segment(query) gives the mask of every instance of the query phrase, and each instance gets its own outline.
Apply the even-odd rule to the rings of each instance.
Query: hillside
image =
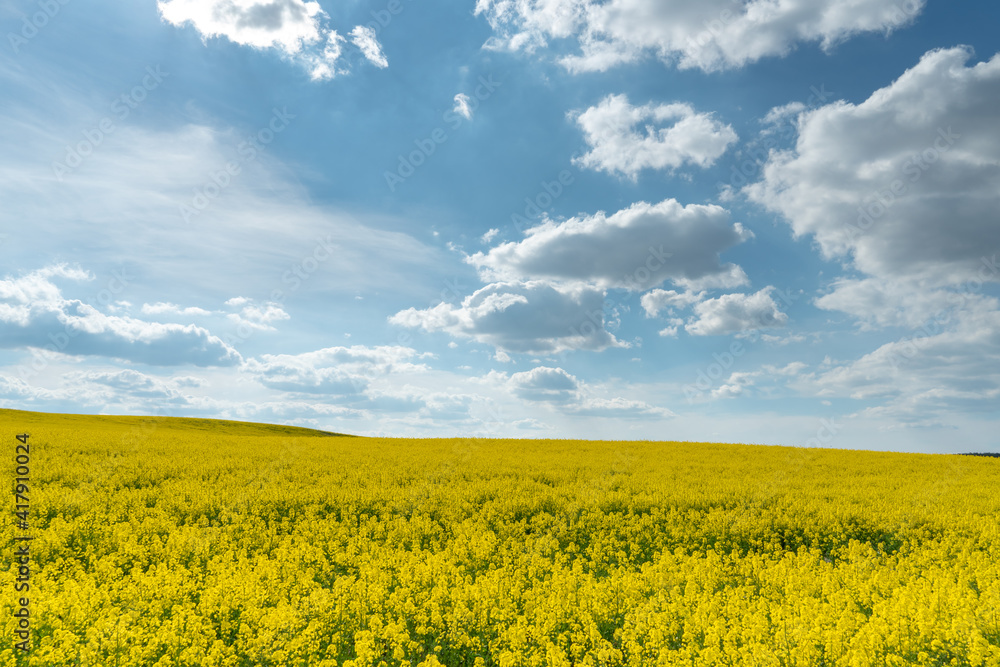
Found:
[[[172,417],[55,414],[7,409],[0,409],[0,427],[24,430],[36,426],[56,428],[79,428],[109,430],[167,428],[173,431],[200,431],[217,435],[247,436],[342,437],[354,437],[341,434],[294,426],[212,419]]]

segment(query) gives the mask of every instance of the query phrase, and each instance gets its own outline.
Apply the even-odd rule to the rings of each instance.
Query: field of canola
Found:
[[[4,514],[4,609],[0,665],[181,666],[599,666],[712,665],[767,666],[1000,665],[1000,459],[898,454],[699,443],[376,439],[338,437],[297,429],[190,420],[58,416],[0,410],[0,438],[10,447],[6,470],[13,486],[15,433],[31,432],[31,652],[21,656],[14,648],[13,493]]]

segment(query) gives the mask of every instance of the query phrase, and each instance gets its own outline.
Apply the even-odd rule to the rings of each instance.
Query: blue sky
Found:
[[[998,451],[996,406],[1000,390],[1000,216],[1000,38],[996,3],[905,0],[666,0],[376,1],[218,0],[119,3],[1,2],[0,131],[0,407],[49,411],[197,416],[292,423],[366,435],[548,437],[719,441],[911,451]]]

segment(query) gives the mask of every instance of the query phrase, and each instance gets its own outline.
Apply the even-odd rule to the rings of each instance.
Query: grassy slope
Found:
[[[342,435],[318,430],[292,426],[210,419],[169,417],[85,415],[69,414],[54,414],[7,409],[0,409],[0,428],[6,427],[30,432],[31,426],[96,429],[113,429],[157,426],[179,431],[211,432],[216,435],[259,436],[327,437]]]

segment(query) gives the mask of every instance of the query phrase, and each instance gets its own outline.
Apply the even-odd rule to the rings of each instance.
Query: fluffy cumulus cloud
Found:
[[[797,236],[811,236],[825,257],[849,262],[861,275],[837,278],[814,304],[821,309],[848,314],[866,331],[896,327],[906,332],[855,360],[831,361],[799,383],[799,388],[822,396],[854,398],[871,404],[857,415],[922,426],[947,424],[954,414],[992,409],[1000,392],[999,302],[990,295],[991,285],[1000,281],[997,257],[1000,243],[1000,137],[996,132],[995,111],[1000,103],[1000,54],[974,64],[970,49],[962,47],[930,51],[896,80],[858,104],[839,102],[799,113],[795,148],[771,153],[761,181],[744,189],[750,198],[785,218]]]
[[[235,43],[261,49],[274,48],[288,58],[301,62],[309,68],[313,78],[322,80],[332,78],[343,70],[338,64],[342,54],[344,38],[327,26],[329,18],[318,3],[297,0],[158,0],[157,5],[162,19],[176,26],[190,23],[204,38],[223,37]],[[371,28],[357,25],[351,32],[351,41],[370,62],[381,68],[389,65]]]
[[[886,33],[910,23],[922,10],[926,0],[814,0],[807,2],[760,0],[662,0],[651,2],[645,0],[477,0],[475,14],[485,16],[496,33],[486,44],[487,48],[534,51],[556,40],[576,40],[580,52],[562,56],[561,63],[572,71],[602,71],[652,55],[683,69],[696,68],[708,71],[739,67],[762,58],[787,54],[800,43],[818,43],[826,50],[853,35],[866,32]]]
[[[9,349],[33,349],[68,355],[100,356],[153,365],[166,366],[189,364],[200,366],[233,366],[241,361],[239,354],[220,339],[201,326],[157,323],[132,317],[109,314],[83,300],[65,298],[55,280],[78,282],[92,280],[92,276],[81,270],[59,265],[36,271],[16,278],[10,277],[0,280],[0,346]]]
[[[485,382],[500,386],[526,402],[544,404],[564,414],[575,416],[602,417],[633,419],[661,419],[676,416],[670,410],[654,406],[645,402],[616,396],[610,397],[597,395],[597,388],[590,386],[561,368],[541,366],[527,371],[509,375],[493,371],[484,378]]]
[[[827,258],[848,257],[861,272],[884,279],[909,279],[927,286],[955,284],[982,272],[984,258],[1000,249],[1000,136],[996,130],[996,110],[1000,104],[1000,56],[969,66],[970,52],[963,47],[928,52],[913,68],[860,104],[837,102],[799,115],[796,148],[773,153],[764,169],[762,181],[746,188],[749,197],[786,218],[797,236],[812,235]]]
[[[504,352],[544,354],[576,349],[597,350],[624,345],[605,329],[604,291],[584,287],[558,289],[549,283],[538,281],[493,283],[464,298],[460,304],[442,303],[427,309],[410,308],[393,315],[389,321],[397,325],[431,331],[443,331],[455,336],[489,344]]]
[[[274,0],[270,2],[262,2],[254,0],[210,0],[206,1],[188,0],[160,0],[157,5],[163,19],[175,25],[181,25],[189,21],[205,37],[223,36],[236,43],[260,48],[278,47],[288,53],[298,53],[305,45],[319,41],[321,34],[320,19],[323,13],[319,3],[299,0]]]
[[[509,380],[509,385],[514,394],[521,398],[531,401],[539,401],[557,404],[565,404],[577,400],[580,386],[578,379],[561,368],[537,367],[529,371],[514,373]]]
[[[747,283],[747,277],[739,266],[721,263],[720,253],[751,238],[753,234],[739,223],[732,223],[727,210],[713,205],[682,205],[671,198],[656,204],[640,202],[609,216],[602,212],[561,222],[548,221],[527,231],[524,241],[503,243],[486,252],[470,256],[468,261],[477,267],[485,280],[542,279],[563,283],[583,283],[600,289],[617,288],[640,291],[657,287],[668,280],[688,288],[733,287]]]
[[[697,113],[690,105],[681,103],[633,106],[624,95],[610,95],[598,104],[575,116],[576,123],[582,128],[590,151],[574,161],[579,166],[625,176],[634,180],[642,169],[673,170],[687,164],[708,168],[738,139],[732,127],[715,120],[710,113]]]
[[[643,295],[640,301],[647,317],[657,317],[662,312],[674,313],[674,309],[683,309],[702,301],[705,293],[694,293],[688,292],[682,293],[672,290],[655,289]]]
[[[731,223],[728,211],[717,206],[683,205],[671,199],[654,205],[642,201],[609,216],[602,212],[558,222],[548,220],[526,231],[526,238],[518,242],[507,242],[467,257],[468,262],[476,267],[485,286],[456,304],[444,303],[422,310],[410,308],[389,318],[393,324],[430,331],[440,331],[492,345],[498,350],[498,359],[506,360],[510,353],[552,354],[570,350],[594,350],[629,346],[608,331],[608,325],[617,325],[618,313],[608,310],[605,297],[610,288],[642,293],[669,281],[689,292],[714,288],[730,288],[747,284],[747,276],[738,265],[721,262],[720,253],[753,237],[740,223]],[[701,295],[678,299],[700,300]]]
[[[685,327],[689,334],[702,336],[711,335],[726,335],[736,333],[744,333],[764,329],[784,326],[789,318],[781,311],[771,295],[773,288],[769,287],[752,294],[728,294],[701,302],[694,306],[695,317]]]

